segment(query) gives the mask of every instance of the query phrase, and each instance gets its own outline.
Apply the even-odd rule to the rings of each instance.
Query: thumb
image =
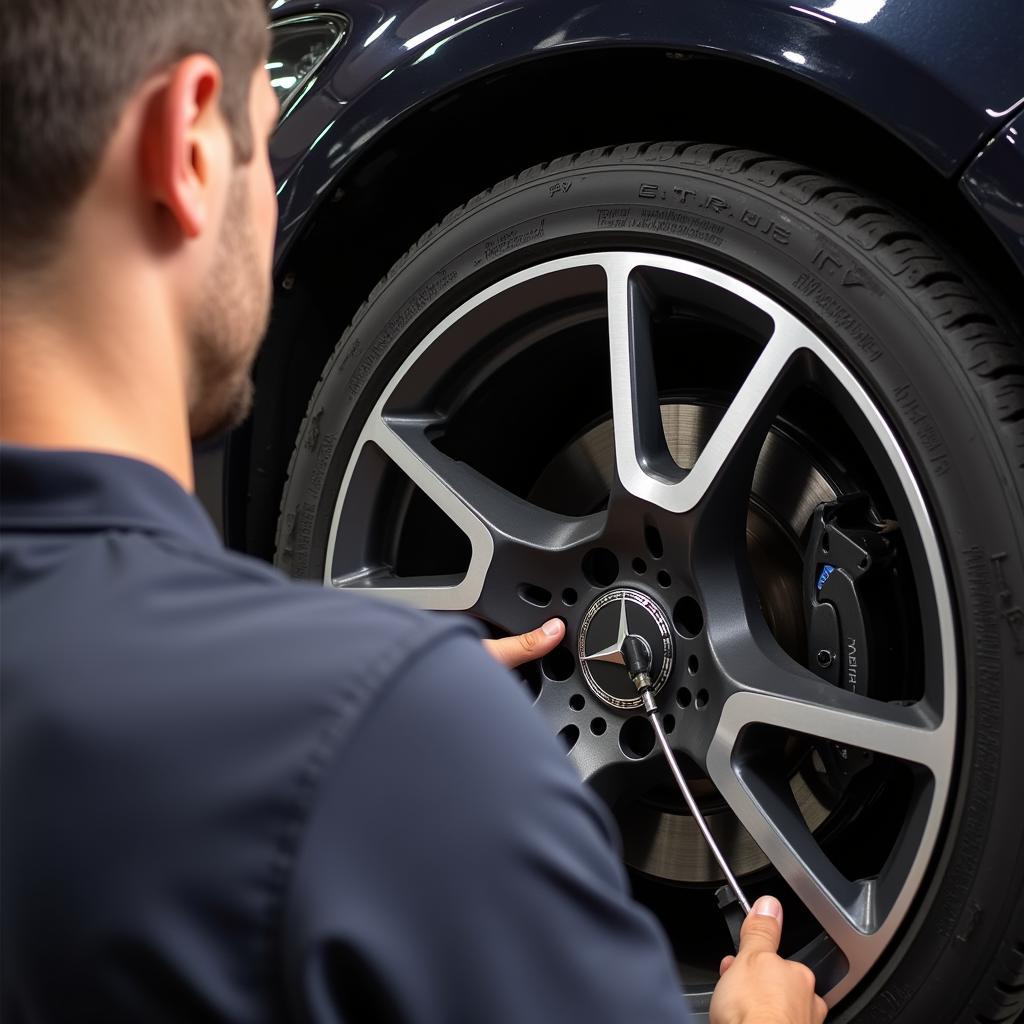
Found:
[[[783,911],[781,903],[772,896],[764,896],[757,900],[741,927],[739,955],[762,952],[777,953],[781,938]]]
[[[553,618],[538,628],[523,634],[493,640],[489,639],[483,641],[485,648],[499,663],[509,668],[513,668],[546,655],[558,645],[564,636],[565,628],[563,622],[557,618]]]

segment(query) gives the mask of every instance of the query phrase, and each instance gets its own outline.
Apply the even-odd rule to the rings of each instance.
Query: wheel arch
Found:
[[[971,248],[974,265],[1008,297],[1019,277],[1002,248],[951,179],[897,135],[814,84],[761,62],[660,47],[614,47],[552,53],[481,75],[434,97],[378,130],[336,177],[317,186],[321,199],[283,250],[276,270],[274,316],[256,371],[257,399],[253,419],[229,444],[224,497],[225,533],[231,545],[268,558],[272,555],[277,505],[295,433],[324,362],[358,306],[399,255],[458,204],[503,178],[567,152],[648,139],[703,139],[768,151],[809,164],[886,197],[920,220],[941,208],[940,232]]]

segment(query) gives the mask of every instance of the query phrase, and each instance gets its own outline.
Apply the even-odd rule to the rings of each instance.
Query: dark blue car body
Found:
[[[995,185],[988,175],[1002,172],[1024,190],[1024,153],[1013,149],[1012,120],[1024,104],[1024,8],[1015,0],[990,0],[976,5],[957,0],[838,0],[804,7],[779,0],[653,0],[646,3],[570,0],[467,0],[384,2],[287,0],[272,9],[274,19],[333,9],[349,18],[348,36],[296,111],[282,123],[272,145],[273,164],[282,188],[278,254],[284,254],[326,190],[362,150],[416,110],[479,76],[526,61],[553,59],[569,50],[649,47],[759,64],[833,96],[867,116],[918,153],[943,176],[960,175],[988,141],[1001,137],[1000,156],[985,154],[964,178],[964,187],[985,210],[995,231],[1003,231],[1016,210],[1018,236],[1022,196],[1015,205],[1004,192],[1010,181]],[[1012,247],[1019,266],[1024,270],[1024,242]]]
[[[345,19],[345,36],[286,111],[270,146],[280,200],[275,317],[257,372],[258,402],[254,421],[232,439],[225,476],[217,453],[199,461],[205,501],[216,514],[223,511],[228,542],[269,557],[276,503],[295,430],[324,357],[374,283],[422,231],[483,187],[534,162],[583,148],[660,138],[695,138],[762,147],[854,178],[897,202],[980,261],[1014,293],[1024,269],[1024,7],[1018,0],[828,0],[817,5],[768,0],[275,0],[269,13],[273,23],[303,15],[336,13]]]

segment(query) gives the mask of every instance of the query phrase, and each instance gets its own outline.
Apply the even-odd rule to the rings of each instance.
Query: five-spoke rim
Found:
[[[539,567],[552,591],[576,584],[581,558],[597,544],[630,544],[631,531],[642,532],[643,509],[654,511],[689,551],[682,582],[702,607],[701,661],[709,667],[709,705],[671,736],[674,747],[704,766],[719,792],[787,884],[813,914],[840,954],[829,967],[826,1000],[833,1005],[865,977],[907,916],[936,846],[954,768],[957,690],[953,613],[937,537],[910,466],[886,420],[856,376],[822,339],[774,299],[728,273],[679,258],[630,252],[605,252],[557,259],[522,271],[486,288],[444,319],[419,343],[384,389],[363,428],[343,477],[333,515],[324,576],[328,586],[365,588],[376,595],[436,610],[468,611],[515,629],[502,596],[524,560]],[[768,430],[784,399],[811,377],[834,391],[864,426],[872,456],[898,498],[921,591],[926,635],[924,696],[912,703],[890,703],[830,685],[786,655],[767,630],[738,548],[754,464]],[[607,509],[577,517],[547,511],[504,489],[470,466],[442,452],[432,439],[443,426],[437,415],[396,400],[400,384],[437,342],[475,311],[523,284],[582,268],[602,272],[605,280],[616,479]],[[780,786],[758,765],[756,735],[763,726],[826,739],[908,764],[915,781],[913,809],[884,869],[877,878],[850,880],[832,864]],[[760,338],[760,353],[692,467],[682,471],[666,449],[649,334],[648,292],[660,274],[697,285]],[[360,454],[373,447],[407,476],[467,536],[470,548],[468,569],[458,578],[397,578],[370,568],[336,575],[335,553]],[[618,729],[589,735],[572,753],[583,775],[595,779],[627,763],[651,777],[654,754],[624,751]],[[564,692],[545,685],[537,702],[558,731],[577,728]]]

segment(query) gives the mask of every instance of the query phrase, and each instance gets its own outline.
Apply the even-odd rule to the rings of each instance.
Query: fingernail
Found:
[[[782,910],[781,903],[773,897],[769,896],[763,896],[756,901],[752,909],[753,915],[771,917],[777,920],[781,920]]]
[[[554,618],[544,623],[542,627],[542,632],[548,636],[557,636],[561,631],[561,623],[559,619]]]

